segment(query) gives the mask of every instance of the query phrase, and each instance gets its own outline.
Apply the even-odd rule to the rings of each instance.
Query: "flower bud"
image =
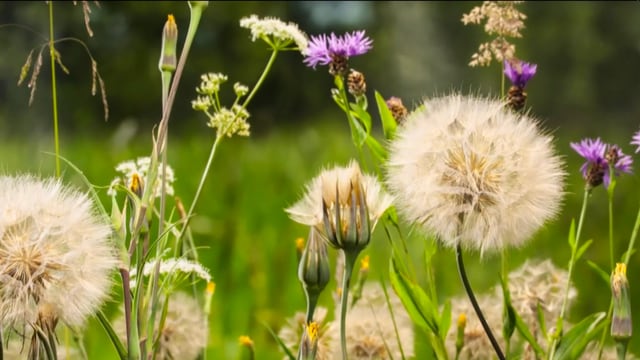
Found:
[[[318,323],[314,322],[310,322],[305,327],[301,342],[300,351],[300,359],[307,360],[315,360],[318,348],[318,337],[319,327]]]
[[[631,338],[632,332],[632,323],[628,281],[626,275],[626,265],[623,263],[617,263],[611,278],[611,287],[613,299],[613,314],[611,324],[611,335],[613,339],[619,342],[622,341],[626,342]]]
[[[463,313],[461,313],[458,318],[457,323],[457,329],[455,345],[456,347],[456,353],[459,354],[462,349],[464,345],[465,335],[466,319],[466,315]]]
[[[330,280],[330,271],[326,245],[323,241],[315,228],[311,228],[306,246],[302,254],[298,270],[298,276],[305,290],[310,297],[317,297],[324,289]]]
[[[174,72],[177,64],[177,44],[178,32],[174,17],[175,16],[169,14],[163,30],[161,55],[159,63],[159,67],[160,71]]]
[[[347,78],[347,87],[350,94],[357,98],[363,96],[366,92],[366,81],[363,73],[352,69],[349,74]]]
[[[403,104],[402,100],[397,97],[391,97],[385,102],[392,115],[398,125],[402,125],[403,124],[408,113],[407,108]]]

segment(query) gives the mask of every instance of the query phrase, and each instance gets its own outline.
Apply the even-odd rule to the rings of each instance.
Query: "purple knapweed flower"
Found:
[[[610,145],[603,142],[598,138],[596,139],[585,139],[578,143],[571,143],[571,147],[581,156],[587,160],[580,169],[589,186],[593,188],[603,183],[607,189],[611,181],[610,166],[612,162],[612,167],[616,176],[621,173],[631,173],[631,168],[632,160],[629,155],[625,155],[617,145]]]
[[[638,147],[635,152],[636,153],[640,152],[640,130],[633,135],[632,140],[630,144],[638,146]]]
[[[339,36],[332,33],[328,36],[324,34],[316,36],[312,36],[304,53],[305,57],[303,61],[307,66],[315,68],[318,64],[323,65],[327,65],[339,61],[344,62],[350,57],[364,54],[372,48],[372,40],[366,36],[364,30],[361,30]]]
[[[536,74],[537,64],[528,63],[514,58],[515,59],[505,60],[504,63],[504,73],[514,86],[516,86],[520,88],[524,88],[530,79]]]

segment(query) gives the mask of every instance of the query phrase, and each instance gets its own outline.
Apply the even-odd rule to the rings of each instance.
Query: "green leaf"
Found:
[[[503,334],[506,339],[511,337],[516,328],[521,335],[532,347],[539,358],[544,358],[544,351],[540,345],[539,345],[526,324],[512,305],[509,291],[502,276],[500,279],[504,302],[504,321]]]
[[[576,245],[575,230],[575,219],[572,219],[572,221],[570,227],[568,242],[572,250],[574,249]]]
[[[540,326],[540,330],[542,334],[548,334],[545,317],[543,308],[541,302],[537,302],[536,307],[537,316],[538,322]]]
[[[373,154],[379,162],[384,162],[386,159],[388,154],[387,153],[386,149],[385,149],[381,146],[377,140],[369,135],[367,135],[366,142],[369,148]]]
[[[570,330],[561,338],[555,353],[554,360],[568,360],[579,359],[589,342],[599,334],[606,323],[602,321],[607,315],[603,312],[599,312],[591,315],[585,318]]]
[[[364,127],[368,136],[371,132],[372,122],[370,114],[363,108],[358,104],[356,103],[349,103],[352,113],[356,118],[360,120],[361,123]]]
[[[447,300],[444,305],[442,312],[440,314],[440,322],[439,326],[440,332],[439,334],[440,338],[445,339],[451,325],[452,315],[451,306],[451,302]]]
[[[541,346],[537,342],[535,338],[530,331],[527,325],[518,313],[511,307],[515,321],[516,328],[522,337],[531,345],[535,352],[538,358],[544,358],[545,353]]]
[[[608,287],[610,284],[610,277],[608,273],[603,270],[600,266],[595,263],[591,261],[587,260],[587,264],[595,271]]]
[[[396,257],[394,253],[390,260],[390,267],[389,271],[391,284],[398,295],[412,320],[419,326],[428,331],[439,334],[439,322],[437,310],[431,301],[422,289],[418,286],[410,281],[398,268],[400,265],[396,261]]]
[[[386,139],[394,139],[397,127],[397,123],[388,107],[385,100],[379,92],[375,91],[375,97],[378,110],[383,128],[383,132]]]
[[[581,257],[587,249],[591,244],[593,240],[589,239],[591,240],[586,241],[578,250],[575,257],[576,261],[581,258]]]
[[[112,343],[116,349],[121,360],[127,359],[127,353],[120,339],[107,319],[101,309],[96,314],[99,321],[107,333],[109,339]]]
[[[265,323],[262,324],[267,328],[267,329],[274,339],[282,349],[285,353],[289,360],[296,360],[296,357],[292,354],[291,350],[287,347],[278,335]]]

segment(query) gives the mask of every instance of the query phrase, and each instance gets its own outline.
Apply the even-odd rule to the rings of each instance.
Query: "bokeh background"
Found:
[[[259,359],[279,359],[281,355],[265,324],[277,331],[295,311],[304,309],[304,298],[296,276],[295,238],[306,236],[306,229],[290,221],[282,210],[300,197],[305,183],[326,165],[344,164],[356,155],[345,118],[330,98],[332,79],[323,67],[313,70],[304,66],[299,53],[282,53],[250,108],[251,138],[235,138],[222,142],[192,225],[204,264],[210,268],[217,286],[211,319],[209,359],[234,359],[242,356],[237,339],[241,334],[253,337]],[[464,26],[459,19],[480,2],[316,2],[291,1],[285,2],[211,2],[203,17],[186,68],[171,119],[168,159],[176,172],[176,193],[187,203],[191,201],[215,136],[203,116],[190,109],[202,72],[228,73],[230,85],[236,80],[252,86],[266,62],[268,52],[261,42],[252,43],[247,29],[239,28],[239,18],[254,14],[296,22],[308,35],[365,29],[374,42],[374,50],[349,64],[366,75],[371,105],[375,89],[385,97],[400,96],[411,109],[423,98],[456,91],[497,96],[500,91],[500,65],[472,69],[467,64],[480,43],[490,39],[480,26]],[[556,139],[556,146],[568,163],[567,191],[562,212],[525,247],[511,252],[512,269],[530,258],[551,258],[557,266],[565,267],[570,256],[566,239],[571,219],[578,216],[584,183],[578,172],[581,161],[568,144],[589,136],[620,144],[624,152],[632,154],[631,135],[640,128],[640,2],[524,2],[519,8],[528,16],[523,38],[514,40],[518,57],[538,64],[538,72],[527,88],[530,110]],[[86,33],[81,6],[68,2],[54,2],[55,38],[76,38],[84,42],[96,61],[106,87],[110,118],[105,122],[101,98],[91,96],[91,65],[85,49],[76,42],[64,40],[56,45],[69,74],[57,70],[62,155],[78,166],[95,185],[109,185],[117,162],[150,154],[152,128],[160,119],[160,78],[157,68],[161,30],[168,14],[174,14],[183,40],[190,14],[186,2],[111,2],[91,3],[92,38]],[[44,2],[0,2],[0,170],[5,173],[34,172],[52,176],[54,167],[51,92],[47,49],[32,106],[28,106],[30,88],[16,85],[21,68],[31,50],[39,51],[48,36],[48,8]],[[640,202],[638,175],[621,176],[614,196],[616,255],[625,251]],[[587,211],[583,240],[594,239],[584,258],[608,268],[607,208],[605,190],[595,189]],[[569,315],[572,320],[609,307],[610,290],[583,261],[577,265],[575,282],[580,294]],[[452,253],[443,249],[434,262],[441,301],[461,293]],[[496,284],[500,258],[468,256],[472,283],[480,291]],[[384,237],[377,233],[370,250],[372,279],[387,278],[389,248]],[[90,322],[87,339],[90,358],[109,359],[117,356],[96,322]],[[635,255],[628,270],[634,304],[640,303],[640,259]],[[422,253],[424,240],[416,236],[410,244],[417,255]],[[107,306],[110,314],[116,314],[119,295],[114,288],[113,302]],[[417,347],[423,350],[427,341],[418,332]],[[78,181],[72,169],[66,169],[65,179]],[[640,353],[640,341],[632,341],[632,351]],[[320,301],[331,303],[328,293]],[[637,305],[633,317],[640,319]]]

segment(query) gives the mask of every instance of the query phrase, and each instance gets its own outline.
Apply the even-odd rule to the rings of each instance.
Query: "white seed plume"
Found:
[[[551,137],[538,130],[537,121],[526,115],[517,114],[506,108],[504,103],[487,99],[457,95],[426,100],[424,106],[409,115],[404,126],[399,129],[396,138],[391,142],[386,182],[395,198],[398,210],[410,222],[419,224],[428,232],[435,234],[446,246],[491,251],[521,245],[549,219],[557,213],[563,193],[564,172],[562,160],[555,153]]]
[[[109,292],[111,284],[111,274],[117,263],[114,248],[110,241],[111,229],[101,216],[95,214],[92,203],[86,195],[63,185],[56,179],[41,179],[31,176],[0,176],[0,321],[5,328],[34,326],[40,317],[52,322],[61,321],[69,325],[78,326],[97,311]]]

